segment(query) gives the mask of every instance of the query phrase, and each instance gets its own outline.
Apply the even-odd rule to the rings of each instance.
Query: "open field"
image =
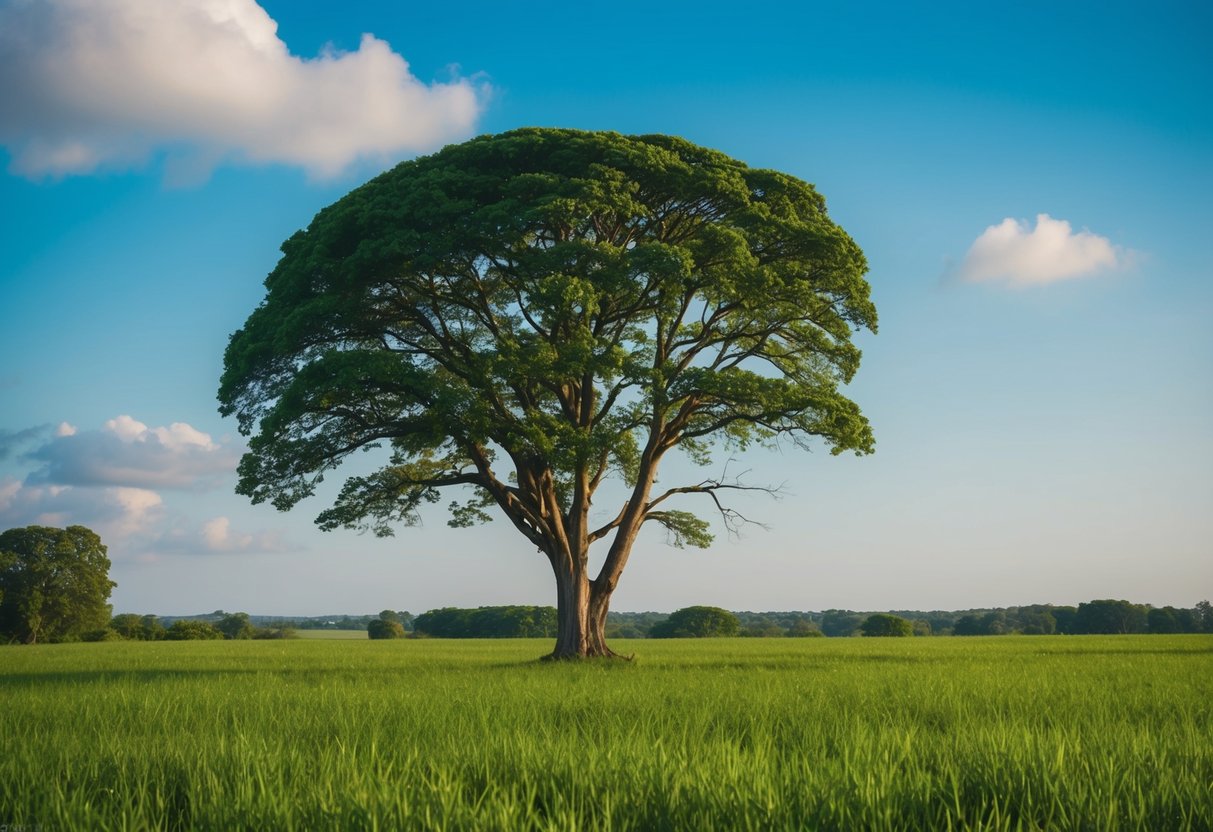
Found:
[[[295,630],[295,636],[302,639],[321,640],[368,640],[368,635],[366,629],[356,630],[331,630],[309,629]]]
[[[634,663],[540,664],[533,659],[551,648],[548,641],[288,641],[113,643],[4,648],[0,653],[0,824],[31,829],[553,829],[1211,829],[1213,823],[1213,638],[1207,636],[920,638],[916,639],[774,639],[618,642],[615,648],[640,654]]]

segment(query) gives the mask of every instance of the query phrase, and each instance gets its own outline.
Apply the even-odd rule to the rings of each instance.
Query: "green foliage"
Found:
[[[1145,632],[1147,628],[1147,612],[1145,606],[1133,604],[1125,600],[1104,599],[1079,604],[1071,632],[1085,634],[1124,634]]]
[[[96,534],[83,526],[71,526],[66,529],[32,526],[10,529],[0,534],[0,639],[25,642],[73,640],[88,632],[104,628],[111,617],[107,601],[115,584],[108,576],[110,565],[106,548]]]
[[[880,613],[868,616],[863,622],[860,628],[863,636],[870,637],[908,637],[914,634],[913,624],[908,620],[895,615]]]
[[[1191,635],[991,639],[712,639],[647,642],[639,660],[624,664],[534,662],[547,645],[534,641],[289,642],[67,645],[53,649],[7,650],[0,661],[0,801],[9,827],[73,829],[458,830],[1046,830],[1050,832],[1207,830],[1213,817],[1213,744],[1208,742],[1212,638]]]
[[[367,626],[368,638],[377,640],[384,639],[394,639],[403,638],[405,634],[403,627],[398,620],[388,620],[383,618],[379,618],[369,622]]]
[[[381,468],[346,480],[334,504],[316,519],[323,530],[349,526],[388,536],[453,487],[466,492],[449,506],[455,527],[486,521],[495,509],[552,561],[580,565],[590,544],[608,538],[614,547],[594,588],[613,587],[641,523],[663,525],[675,545],[705,546],[713,539],[707,522],[667,501],[706,495],[710,506],[738,482],[709,480],[650,494],[663,456],[677,447],[705,465],[713,448],[819,440],[833,453],[873,451],[870,424],[842,391],[860,366],[854,331],[877,328],[862,251],[826,213],[825,201],[811,185],[779,172],[757,169],[675,137],[525,128],[480,138],[396,166],[328,207],[282,245],[283,256],[266,281],[266,298],[230,340],[218,395],[223,415],[235,415],[250,447],[239,466],[239,493],[285,510],[314,493],[319,481],[357,451],[382,448]],[[607,477],[621,478],[631,493],[627,507],[598,530],[584,522],[595,492]],[[726,526],[739,518],[721,507]]]
[[[828,610],[823,613],[821,624],[821,629],[826,636],[835,637],[846,637],[856,635],[862,622],[862,617],[848,610]]]
[[[224,639],[224,633],[213,624],[206,621],[187,619],[180,619],[173,622],[171,626],[167,628],[165,639],[173,641],[198,640],[219,640]]]
[[[238,612],[224,615],[222,619],[213,625],[223,634],[223,638],[237,640],[254,638],[255,629],[247,613]]]
[[[665,621],[653,626],[649,634],[651,638],[701,638],[737,636],[740,632],[740,622],[734,614],[721,608],[709,606],[692,606],[675,611]]]
[[[552,607],[517,605],[464,609],[450,607],[429,611],[414,618],[414,632],[421,636],[441,638],[518,638],[555,637],[557,625],[556,609]]]

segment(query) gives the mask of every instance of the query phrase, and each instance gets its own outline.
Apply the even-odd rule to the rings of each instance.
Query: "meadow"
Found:
[[[600,829],[1049,829],[1201,830],[1213,828],[1213,636],[1088,636],[882,639],[736,639],[615,642],[633,662],[539,663],[549,641],[329,640],[104,643],[0,648],[0,823],[10,830],[275,829],[595,830]]]

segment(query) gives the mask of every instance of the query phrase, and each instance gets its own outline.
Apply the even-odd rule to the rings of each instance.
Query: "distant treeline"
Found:
[[[1073,606],[1038,605],[957,611],[859,611],[832,609],[821,612],[732,612],[738,626],[715,627],[713,634],[746,637],[849,637],[872,633],[864,625],[873,617],[904,619],[914,636],[991,636],[1008,634],[1049,635],[1162,633],[1213,633],[1213,607],[1205,600],[1191,608],[1159,607],[1103,598]],[[453,638],[555,638],[557,623],[556,609],[545,606],[512,605],[471,608],[443,607],[415,616],[406,611],[384,610],[377,615],[338,615],[290,618],[218,611],[204,615],[181,617],[125,614],[114,617],[107,628],[86,634],[85,640],[131,639],[154,640],[276,638],[290,637],[296,630],[365,630],[375,638],[412,637]],[[640,612],[609,612],[607,638],[656,638],[697,634],[676,626],[678,613]],[[681,611],[714,609],[696,607]]]
[[[846,637],[862,635],[865,622],[876,613],[906,620],[915,636],[986,636],[1010,634],[1047,635],[1162,633],[1213,633],[1213,609],[1206,600],[1192,608],[1154,607],[1122,600],[1103,599],[1072,606],[1039,605],[958,611],[858,611],[833,609],[822,612],[734,612],[738,627],[727,634],[745,637]],[[469,609],[446,607],[415,616],[385,610],[378,619],[394,616],[403,624],[401,636],[410,631],[417,637],[478,638],[556,637],[556,611],[554,607],[508,606]],[[668,637],[670,614],[654,612],[608,612],[607,638]],[[377,617],[367,616],[368,626]]]

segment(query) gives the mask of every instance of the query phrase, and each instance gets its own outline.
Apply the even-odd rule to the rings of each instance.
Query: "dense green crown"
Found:
[[[644,454],[677,446],[701,456],[714,438],[743,444],[780,435],[822,438],[834,452],[872,450],[872,434],[858,408],[838,391],[860,364],[852,332],[877,326],[861,250],[827,215],[823,198],[810,185],[783,173],[757,169],[677,138],[552,129],[526,129],[480,138],[398,165],[325,209],[281,247],[284,255],[266,281],[267,297],[230,341],[219,396],[223,415],[236,415],[251,447],[240,467],[240,492],[286,509],[311,492],[319,476],[354,450],[382,441],[395,451],[392,464],[370,477],[351,479],[336,507],[321,516],[326,527],[367,523],[386,534],[388,521],[406,521],[445,484],[480,485],[486,504],[494,497],[483,476],[493,455],[508,454],[519,500],[539,499],[526,491],[531,477],[552,482],[564,501],[580,475],[596,484],[608,470],[632,480]],[[475,502],[456,508],[456,524],[483,516]]]

